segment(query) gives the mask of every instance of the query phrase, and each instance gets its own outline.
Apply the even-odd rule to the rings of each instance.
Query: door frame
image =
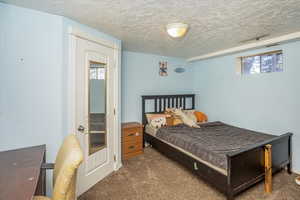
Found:
[[[76,76],[76,71],[75,67],[76,61],[76,38],[84,39],[101,45],[107,47],[112,48],[114,53],[114,60],[115,64],[114,69],[114,96],[115,100],[114,103],[115,113],[114,126],[114,130],[116,130],[116,134],[113,138],[114,145],[113,146],[113,151],[115,156],[114,167],[114,171],[116,171],[122,167],[121,156],[121,44],[117,42],[110,41],[100,37],[96,37],[84,32],[79,29],[69,25],[68,30],[68,55],[65,55],[68,57],[67,72],[68,81],[67,84],[67,96],[68,94],[67,101],[67,126],[68,134],[72,133],[76,133],[76,118],[75,120],[76,105],[75,101],[76,97],[76,90],[75,86]]]

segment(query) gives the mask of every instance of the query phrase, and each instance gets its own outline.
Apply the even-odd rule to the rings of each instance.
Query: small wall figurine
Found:
[[[165,61],[160,61],[159,64],[159,75],[162,76],[168,76],[167,69],[167,62]]]

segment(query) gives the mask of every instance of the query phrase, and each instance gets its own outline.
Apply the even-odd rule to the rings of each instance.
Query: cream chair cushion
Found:
[[[71,134],[71,135],[67,136],[64,141],[58,152],[55,163],[54,167],[53,176],[53,182],[54,186],[51,200],[75,200],[76,178],[76,174],[77,170],[83,159],[83,154],[79,143],[75,135]],[[34,200],[50,200],[46,197],[41,197],[39,196],[34,198]]]
[[[33,200],[51,200],[51,198],[43,196],[34,196]]]

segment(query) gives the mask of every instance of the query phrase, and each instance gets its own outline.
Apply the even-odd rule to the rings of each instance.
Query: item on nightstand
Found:
[[[137,122],[129,122],[127,123],[122,123],[122,159],[125,160],[134,157],[143,153],[143,125]]]

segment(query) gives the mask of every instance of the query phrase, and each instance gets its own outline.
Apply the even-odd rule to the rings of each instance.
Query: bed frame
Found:
[[[228,200],[233,200],[236,195],[248,188],[265,179],[265,192],[272,192],[272,174],[273,174],[285,168],[287,169],[288,173],[291,173],[291,166],[292,160],[291,153],[291,147],[292,133],[287,133],[280,136],[258,144],[253,145],[245,149],[233,153],[227,154],[227,159],[228,167],[226,175],[202,163],[171,146],[144,132],[144,144],[146,142],[166,156],[178,162],[195,174],[196,174],[215,188],[226,195]],[[142,96],[142,122],[144,126],[147,124],[146,113],[163,113],[166,108],[170,107],[174,108],[193,109],[195,108],[195,94],[181,94],[179,95],[152,95]],[[153,101],[154,107],[152,111],[146,112],[146,102]],[[190,99],[191,104],[188,108],[188,99]]]

